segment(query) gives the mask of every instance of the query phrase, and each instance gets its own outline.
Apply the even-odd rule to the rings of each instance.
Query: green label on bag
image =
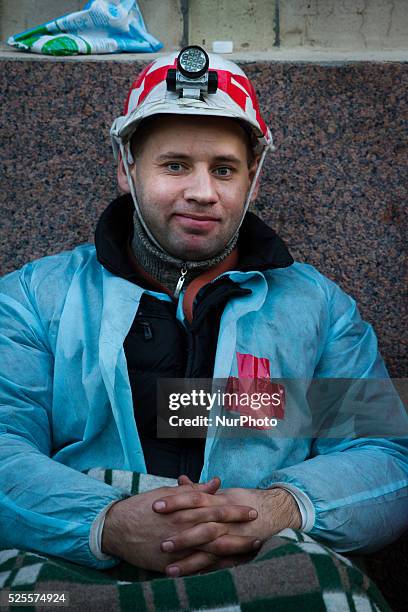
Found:
[[[67,55],[79,54],[80,51],[78,46],[75,41],[70,38],[66,36],[61,36],[59,37],[48,41],[43,45],[42,50],[43,53],[62,56]]]

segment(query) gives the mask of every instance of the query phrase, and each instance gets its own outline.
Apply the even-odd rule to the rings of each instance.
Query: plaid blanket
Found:
[[[63,606],[68,610],[105,611],[144,611],[217,610],[225,612],[258,612],[274,610],[281,612],[327,611],[332,612],[374,612],[390,610],[377,588],[366,575],[347,559],[302,533],[287,529],[265,542],[253,560],[245,564],[208,573],[178,578],[168,578],[159,573],[142,570],[123,562],[111,569],[100,571],[70,563],[61,559],[15,549],[0,551],[0,569],[1,607],[10,610],[13,606],[7,603],[9,595],[17,592],[38,593],[64,592],[66,596]],[[175,480],[115,470],[92,469],[87,472],[89,476],[120,486],[126,493],[135,494],[162,486],[176,484]],[[51,605],[39,601],[27,604],[32,611],[49,610]]]

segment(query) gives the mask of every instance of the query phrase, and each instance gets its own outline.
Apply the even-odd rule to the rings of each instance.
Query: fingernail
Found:
[[[166,508],[166,502],[162,501],[155,501],[153,505],[154,510],[162,510]]]
[[[180,568],[177,566],[169,566],[167,569],[167,574],[172,577],[175,577],[180,575]]]
[[[256,549],[260,547],[262,543],[261,540],[255,540],[253,543],[253,548]]]
[[[161,548],[163,552],[171,552],[174,548],[174,543],[171,541],[166,541],[161,544]]]
[[[250,510],[248,514],[249,516],[249,518],[253,519],[257,518],[258,514],[256,510]]]

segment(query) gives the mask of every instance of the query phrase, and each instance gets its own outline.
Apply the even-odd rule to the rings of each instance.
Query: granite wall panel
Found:
[[[272,126],[277,150],[267,161],[256,208],[260,216],[277,230],[286,241],[295,258],[309,262],[338,283],[358,301],[362,314],[374,327],[391,374],[395,377],[407,376],[406,241],[407,222],[404,207],[407,194],[407,135],[406,130],[408,65],[401,63],[361,63],[338,65],[295,64],[260,61],[247,63],[244,67],[255,83],[267,121]],[[91,62],[10,61],[1,62],[0,81],[3,101],[0,118],[0,134],[2,145],[0,266],[3,274],[33,259],[91,241],[98,216],[117,192],[108,129],[114,117],[121,112],[127,88],[144,63],[107,61]]]

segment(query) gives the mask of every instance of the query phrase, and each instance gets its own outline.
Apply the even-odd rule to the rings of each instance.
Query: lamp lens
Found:
[[[205,68],[207,59],[205,53],[199,48],[196,47],[187,49],[180,55],[179,60],[179,64],[182,69],[187,72],[192,74],[197,73],[201,71]]]

